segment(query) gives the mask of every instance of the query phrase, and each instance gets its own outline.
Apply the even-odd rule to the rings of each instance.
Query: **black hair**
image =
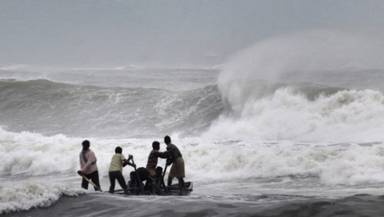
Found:
[[[154,150],[159,150],[160,148],[160,143],[157,141],[153,141],[152,146]]]
[[[121,154],[122,152],[122,148],[119,146],[118,145],[115,149],[115,153],[116,153],[119,154],[117,153]]]
[[[164,138],[164,142],[167,144],[170,144],[171,143],[171,139],[167,134]]]
[[[83,150],[88,150],[90,146],[90,144],[89,140],[84,140],[82,143]]]

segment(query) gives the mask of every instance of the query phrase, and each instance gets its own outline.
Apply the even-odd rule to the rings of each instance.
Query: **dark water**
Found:
[[[356,195],[339,199],[327,199],[305,198],[292,197],[280,202],[269,201],[268,198],[277,196],[275,195],[263,195],[255,201],[239,202],[232,202],[210,200],[206,198],[192,197],[149,197],[126,197],[98,194],[89,195],[89,194],[74,198],[66,197],[59,200],[56,204],[49,208],[41,208],[3,215],[9,217],[24,216],[37,217],[60,216],[165,216],[183,216],[187,217],[200,216],[242,216],[246,217],[250,216],[257,217],[343,217],[380,217],[384,216],[384,196],[360,195]]]

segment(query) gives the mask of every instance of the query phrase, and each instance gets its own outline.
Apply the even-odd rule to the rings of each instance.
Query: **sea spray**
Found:
[[[224,102],[230,108],[230,112],[224,113],[212,124],[206,135],[216,135],[230,139],[238,139],[251,138],[259,140],[281,140],[288,139],[293,141],[332,142],[367,141],[383,140],[381,132],[384,128],[382,83],[384,79],[383,51],[384,45],[384,40],[361,34],[327,30],[315,30],[275,37],[261,41],[237,54],[224,65],[218,79],[218,86]]]

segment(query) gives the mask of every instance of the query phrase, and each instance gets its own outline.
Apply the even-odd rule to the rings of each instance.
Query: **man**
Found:
[[[183,179],[185,176],[184,159],[183,161],[182,155],[178,148],[173,144],[171,142],[171,138],[168,136],[164,136],[164,141],[167,146],[167,152],[166,152],[168,157],[167,160],[167,165],[173,164],[172,165],[168,178],[168,186],[172,185],[172,181],[175,176],[178,180],[179,187],[181,195],[183,192],[184,185],[184,181]]]
[[[158,161],[158,158],[167,158],[167,154],[164,152],[159,152],[160,147],[160,143],[158,141],[154,141],[152,144],[152,148],[153,148],[148,157],[148,159],[146,167],[149,173],[149,175],[153,177],[156,176],[156,169]]]
[[[148,171],[148,175],[146,185],[145,187],[154,193],[161,194],[162,190],[165,190],[166,186],[165,186],[163,177],[162,176],[162,169],[161,167],[157,167],[158,159],[159,158],[167,158],[168,154],[165,152],[159,152],[160,147],[160,143],[158,141],[154,141],[152,144],[152,148],[153,148],[148,157],[147,165],[146,166],[146,170]]]
[[[85,189],[88,189],[88,182],[85,178],[89,179],[90,180],[94,183],[94,187],[95,191],[101,191],[99,180],[98,169],[96,163],[97,160],[95,155],[93,151],[88,147],[90,147],[90,143],[87,139],[82,142],[82,150],[80,153],[80,168],[81,168],[78,172],[79,175],[83,176],[81,187]]]
[[[109,173],[110,185],[109,191],[110,193],[114,193],[115,184],[116,178],[121,188],[125,191],[123,192],[128,193],[128,192],[127,186],[124,178],[122,174],[122,168],[128,164],[133,166],[133,164],[129,162],[132,157],[130,154],[128,160],[122,155],[122,148],[118,146],[118,147],[115,148],[115,153],[112,157],[109,169]]]

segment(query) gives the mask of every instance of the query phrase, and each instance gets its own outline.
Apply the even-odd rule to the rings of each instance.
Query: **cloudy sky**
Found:
[[[260,40],[277,35],[311,29],[329,29],[378,32],[384,25],[384,1],[380,0],[187,0],[41,0],[0,0],[0,64],[29,64],[65,66],[70,65],[118,65],[144,63],[165,64],[219,64],[231,54]]]

